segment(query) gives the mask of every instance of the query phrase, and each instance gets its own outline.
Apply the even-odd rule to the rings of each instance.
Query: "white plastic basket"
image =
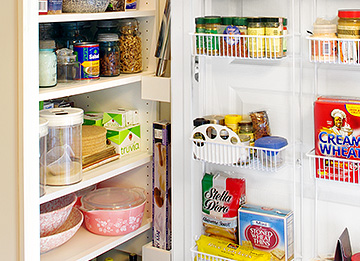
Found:
[[[315,149],[313,149],[306,154],[311,160],[310,163],[310,167],[313,169],[312,174],[315,178],[323,180],[328,180],[336,182],[348,183],[352,183],[359,184],[360,168],[360,161],[344,159],[342,158],[330,157],[315,155]]]
[[[193,246],[195,247],[191,248],[192,256],[192,260],[195,261],[233,261],[233,259],[231,259],[220,257],[213,255],[200,252],[197,250],[197,246]]]
[[[284,166],[285,161],[284,156],[284,152],[287,147],[286,145],[280,149],[272,149],[262,148],[245,145],[241,141],[238,135],[230,129],[224,126],[215,124],[206,124],[195,128],[192,133],[193,149],[194,159],[197,160],[221,165],[236,166],[242,168],[254,169],[273,172]]]
[[[275,60],[284,59],[286,56],[283,51],[284,35],[276,36],[263,36],[241,35],[213,34],[196,33],[192,33],[192,55],[199,56],[221,57],[226,58],[261,60]]]

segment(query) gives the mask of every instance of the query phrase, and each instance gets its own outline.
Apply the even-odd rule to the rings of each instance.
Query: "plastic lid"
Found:
[[[113,27],[117,27],[119,26],[119,22],[116,20],[101,20],[97,22],[97,27],[100,28]]]
[[[147,200],[141,188],[127,188],[111,187],[94,190],[90,192],[81,198],[82,205],[85,209],[90,210],[117,210],[133,208],[142,204]]]
[[[206,16],[205,19],[205,24],[220,24],[221,22],[221,17],[215,16]]]
[[[205,22],[205,21],[204,17],[199,17],[195,18],[195,23],[198,24],[204,24]]]
[[[233,25],[240,26],[244,26],[245,24],[245,27],[248,23],[248,19],[245,17],[234,17],[233,20]]]
[[[39,44],[39,49],[54,49],[56,48],[55,41],[53,40],[41,40]]]
[[[287,145],[288,144],[287,139],[283,138],[284,137],[272,136],[266,136],[261,138],[260,138],[255,141],[255,147],[259,147],[271,149],[279,149]]]
[[[232,25],[233,21],[233,18],[231,17],[222,17],[221,20],[221,24],[224,25]]]
[[[242,120],[242,116],[241,115],[233,114],[228,114],[230,115],[225,115],[225,124],[237,124]]]
[[[118,41],[119,39],[119,38],[118,34],[114,33],[101,33],[103,34],[99,34],[97,38],[97,41],[101,42],[114,41]]]
[[[314,28],[313,33],[316,34],[331,34],[336,33],[337,29],[337,28],[336,24],[314,24]]]
[[[69,126],[83,123],[83,110],[79,108],[53,108],[51,109],[42,110],[38,113],[40,113],[40,117],[42,117],[48,120],[49,122],[48,126],[50,127],[63,126]]]
[[[342,9],[338,10],[338,17],[341,18],[360,18],[360,9]]]
[[[43,137],[47,135],[48,133],[48,120],[47,120],[44,118],[39,118],[39,137]]]
[[[196,127],[206,124],[209,124],[210,122],[211,121],[204,119],[206,118],[197,118],[193,120],[193,124],[195,128]]]

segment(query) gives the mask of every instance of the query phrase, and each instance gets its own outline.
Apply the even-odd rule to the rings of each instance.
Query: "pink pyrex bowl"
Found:
[[[62,226],[68,217],[76,201],[76,195],[73,193],[67,195],[57,199],[44,203],[40,205],[40,232],[41,238],[48,235],[61,226]]]
[[[146,200],[143,189],[139,188],[125,188],[112,187],[108,188],[102,188],[90,192],[81,198],[82,206],[79,208],[83,211],[84,217],[84,222],[87,229],[91,232],[100,235],[115,236],[127,234],[136,230],[141,226]]]

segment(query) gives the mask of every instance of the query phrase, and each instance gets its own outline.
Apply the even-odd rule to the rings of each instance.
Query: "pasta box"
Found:
[[[294,259],[294,235],[293,212],[291,211],[258,206],[249,204],[245,204],[240,207],[238,213],[239,235],[239,243],[244,246],[248,246],[258,250],[269,252],[272,256],[274,261],[288,261]]]

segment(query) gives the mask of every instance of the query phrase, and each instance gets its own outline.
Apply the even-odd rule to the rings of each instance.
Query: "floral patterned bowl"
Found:
[[[63,244],[69,240],[76,233],[80,227],[83,221],[83,215],[81,211],[76,208],[73,208],[69,215],[67,219],[64,224],[50,234],[46,236],[40,238],[40,252],[43,253],[47,252]]]
[[[64,224],[70,213],[77,199],[75,194],[72,193],[57,199],[41,204],[40,209],[40,237],[44,237],[51,234],[58,228]]]

